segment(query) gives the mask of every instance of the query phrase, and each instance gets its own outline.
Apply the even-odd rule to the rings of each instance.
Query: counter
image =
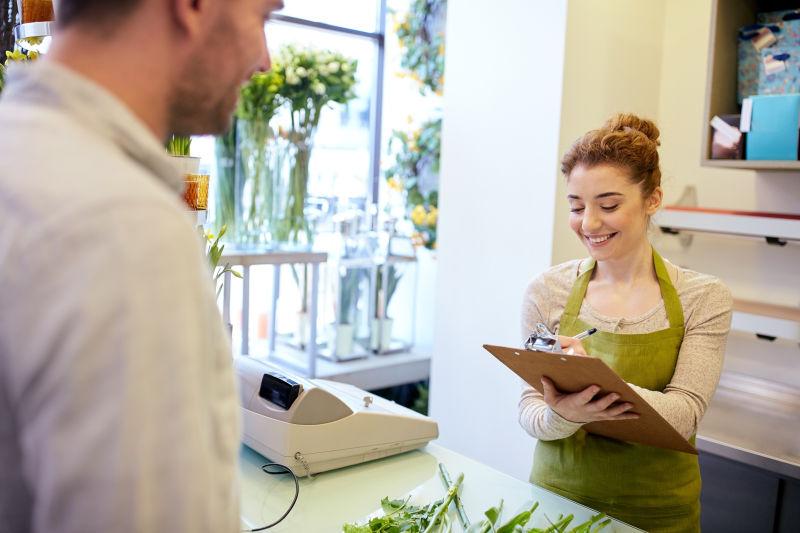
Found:
[[[709,453],[766,470],[785,477],[800,480],[800,411],[795,407],[777,402],[759,401],[754,395],[719,387],[699,427],[696,447],[701,451]]]
[[[486,510],[504,500],[504,519],[510,519],[517,510],[534,501],[541,503],[529,525],[541,527],[547,524],[545,514],[553,520],[560,514],[575,514],[574,526],[597,514],[592,510],[527,482],[521,481],[435,444],[430,444],[426,448],[363,464],[320,474],[311,479],[300,479],[300,494],[294,509],[283,522],[268,531],[277,532],[327,533],[340,532],[344,523],[365,521],[368,516],[380,510],[380,501],[383,497],[400,498],[411,496],[411,503],[426,503],[441,498],[445,492],[437,470],[439,461],[444,463],[454,479],[462,471],[465,476],[461,496],[470,521],[478,521]],[[294,484],[288,475],[267,475],[259,468],[268,461],[249,448],[243,447],[241,454],[241,498],[243,527],[249,529],[269,524],[284,513],[294,494]],[[603,532],[633,532],[641,530],[614,520]],[[450,510],[454,532],[462,531],[455,514]]]

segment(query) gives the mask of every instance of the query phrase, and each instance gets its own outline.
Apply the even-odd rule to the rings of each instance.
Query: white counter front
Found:
[[[273,532],[318,533],[341,532],[343,523],[362,522],[370,515],[380,510],[380,500],[386,496],[396,500],[411,495],[411,504],[428,503],[442,497],[445,491],[438,474],[438,462],[444,463],[454,480],[462,471],[465,475],[461,496],[469,519],[474,522],[482,520],[484,511],[504,500],[503,519],[509,519],[525,505],[537,501],[541,504],[529,526],[541,527],[547,525],[545,515],[554,520],[560,514],[576,516],[572,526],[582,523],[596,513],[590,509],[531,484],[511,477],[442,447],[432,444],[421,450],[317,475],[313,479],[301,478],[299,498],[293,510],[282,523],[269,530]],[[260,467],[268,461],[249,448],[243,447],[241,454],[242,525],[249,529],[263,526],[273,522],[286,510],[294,494],[294,484],[288,475],[266,475]],[[615,521],[605,529],[604,533],[641,531],[623,523]],[[451,505],[450,512],[455,532],[462,531]]]

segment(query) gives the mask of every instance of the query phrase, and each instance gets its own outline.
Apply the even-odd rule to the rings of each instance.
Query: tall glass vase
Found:
[[[274,235],[275,241],[279,244],[297,247],[306,247],[311,245],[313,240],[313,232],[305,211],[308,194],[309,166],[312,148],[311,135],[305,135],[295,132],[289,132],[282,141],[284,161],[282,165],[284,173],[280,188],[280,197]]]
[[[236,242],[245,245],[270,245],[273,241],[273,227],[276,203],[275,193],[275,180],[276,170],[275,166],[274,133],[266,121],[238,119],[237,127],[238,144],[237,149],[237,223]]]
[[[227,227],[224,241],[235,242],[237,233],[235,200],[236,196],[236,122],[234,122],[229,131],[215,139],[215,153],[217,165],[217,175],[214,184],[215,197],[214,227],[217,234],[223,227]]]

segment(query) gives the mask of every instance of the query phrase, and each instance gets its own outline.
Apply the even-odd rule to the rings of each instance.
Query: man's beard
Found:
[[[235,100],[231,93],[238,94],[238,86],[222,93],[218,87],[201,80],[214,80],[210,76],[189,78],[182,76],[180,85],[175,89],[169,109],[169,121],[170,133],[181,135],[191,135],[222,134],[230,128],[234,108],[232,104]]]

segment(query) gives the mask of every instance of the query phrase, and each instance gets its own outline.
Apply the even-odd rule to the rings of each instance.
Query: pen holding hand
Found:
[[[559,336],[559,341],[564,352],[569,355],[580,355],[584,356],[588,355],[580,340],[582,340],[590,336],[597,332],[597,328],[591,328],[578,334],[573,337]]]

